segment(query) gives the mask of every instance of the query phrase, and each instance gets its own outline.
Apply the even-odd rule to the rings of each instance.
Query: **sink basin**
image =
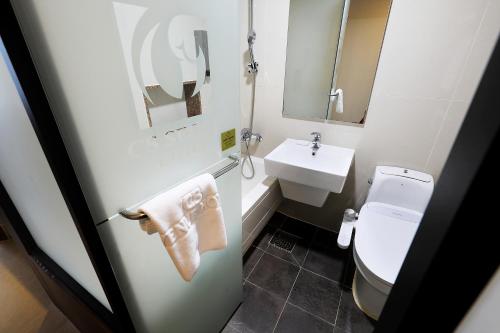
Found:
[[[312,156],[311,142],[302,140],[287,139],[264,158],[265,170],[266,174],[279,178],[283,194],[287,198],[320,207],[324,204],[329,192],[341,193],[354,156],[354,150],[345,148],[322,144],[316,154]]]

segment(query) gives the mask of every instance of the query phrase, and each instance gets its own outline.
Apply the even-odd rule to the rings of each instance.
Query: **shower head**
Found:
[[[258,71],[258,64],[255,60],[253,48],[253,45],[256,38],[256,34],[254,30],[252,30],[248,33],[248,37],[247,39],[248,43],[248,47],[250,59],[250,63],[247,65],[248,69],[247,68],[248,73],[252,74],[256,74]]]
[[[256,34],[254,30],[253,30],[249,31],[249,32],[247,36],[247,40],[250,47],[253,45],[256,38]]]

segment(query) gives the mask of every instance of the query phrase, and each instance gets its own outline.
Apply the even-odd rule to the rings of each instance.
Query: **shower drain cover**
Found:
[[[269,244],[279,248],[285,251],[290,252],[292,251],[296,243],[296,237],[280,231],[277,231],[273,236],[269,242]]]

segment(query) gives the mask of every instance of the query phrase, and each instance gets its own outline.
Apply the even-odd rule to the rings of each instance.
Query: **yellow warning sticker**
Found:
[[[236,145],[236,131],[234,128],[232,129],[221,133],[221,147],[222,151],[224,151]]]

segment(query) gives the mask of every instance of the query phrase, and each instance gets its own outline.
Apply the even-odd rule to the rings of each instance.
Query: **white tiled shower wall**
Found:
[[[287,201],[279,209],[296,217],[333,230],[338,228],[342,211],[348,207],[359,208],[363,203],[368,187],[367,180],[371,175],[376,165],[395,165],[427,172],[438,178],[473,96],[500,30],[500,0],[451,0],[431,1],[394,0],[392,6],[366,123],[363,128],[350,126],[286,119],[281,116],[286,54],[287,23],[289,0],[255,0],[255,29],[257,33],[255,53],[261,67],[257,80],[254,123],[254,131],[261,133],[265,139],[253,149],[258,157],[263,157],[287,137],[308,139],[311,131],[321,131],[323,143],[352,148],[356,150],[354,167],[342,194],[332,194],[323,208],[319,209]],[[245,59],[248,7],[242,4],[241,39],[242,63],[241,89],[242,126],[248,126],[250,99],[250,82],[245,74]]]

